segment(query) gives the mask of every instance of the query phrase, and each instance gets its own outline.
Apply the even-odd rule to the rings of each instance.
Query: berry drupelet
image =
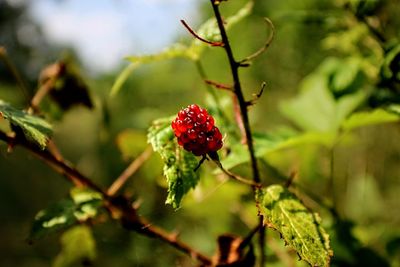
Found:
[[[173,120],[171,125],[176,137],[178,138],[178,144],[184,147],[184,149],[191,152],[197,156],[205,155],[209,153],[218,151],[223,146],[222,135],[219,130],[214,124],[214,120],[212,116],[208,114],[207,110],[202,108],[195,104],[193,104],[179,111],[177,117]]]

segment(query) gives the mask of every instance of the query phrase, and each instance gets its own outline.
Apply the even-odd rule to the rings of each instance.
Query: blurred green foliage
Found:
[[[255,1],[252,12],[228,31],[236,58],[243,58],[257,50],[268,35],[261,17],[268,16],[276,27],[276,37],[267,52],[255,60],[249,68],[240,69],[246,97],[258,92],[263,80],[268,84],[264,94],[250,111],[257,153],[261,166],[262,179],[266,184],[281,183],[292,173],[297,173],[292,188],[307,208],[319,213],[330,237],[333,254],[331,266],[400,266],[400,213],[398,195],[400,191],[400,175],[399,108],[400,98],[399,65],[400,7],[396,0],[368,1],[348,1],[289,0],[285,1]],[[195,57],[204,73],[199,75],[199,65],[185,58],[174,58],[177,54],[156,59],[163,60],[144,65],[126,65],[125,74],[119,75],[124,68],[94,78],[81,73],[88,86],[94,107],[92,111],[80,106],[74,107],[60,117],[45,115],[54,127],[54,140],[64,156],[85,174],[104,187],[109,186],[131,161],[145,149],[145,135],[152,121],[175,114],[181,107],[193,103],[204,104],[217,119],[217,124],[226,135],[224,149],[220,156],[225,167],[246,177],[250,175],[246,151],[240,143],[240,132],[235,123],[234,105],[230,94],[224,91],[207,88],[201,76],[223,83],[230,84],[230,72],[222,49],[202,47],[201,56]],[[195,266],[195,262],[163,243],[124,230],[111,220],[89,220],[90,229],[82,225],[28,244],[25,240],[28,236],[36,213],[70,195],[71,184],[18,146],[12,154],[7,154],[7,144],[0,143],[0,212],[4,218],[1,222],[0,266],[79,266],[91,263],[96,266]],[[217,248],[217,236],[228,232],[245,237],[258,222],[251,189],[226,179],[209,162],[203,165],[197,186],[184,197],[178,210],[166,204],[168,183],[163,176],[163,162],[155,153],[128,182],[122,191],[133,199],[142,203],[139,212],[153,223],[171,231],[179,231],[181,239],[210,256]],[[0,12],[1,40],[33,89],[38,84],[31,78],[39,75],[39,68],[20,63],[26,50],[15,45],[16,17],[8,16],[1,5]],[[267,231],[267,266],[305,266],[272,229]],[[1,65],[0,98],[22,109],[26,101],[13,80],[12,75]],[[232,16],[248,2],[244,0],[223,2],[223,17]],[[212,16],[207,0],[201,8],[203,21]],[[83,208],[68,197],[72,212]],[[186,45],[196,43],[189,34],[183,37]],[[5,120],[0,120],[0,130],[10,130]],[[42,103],[45,110],[52,114],[51,102]],[[138,63],[133,50],[129,59]],[[44,62],[54,56],[39,56]],[[40,49],[36,46],[30,46],[32,53]],[[41,63],[40,69],[53,62]],[[109,97],[114,84],[115,95]],[[74,244],[83,245],[79,251]],[[75,223],[80,220],[71,215]]]

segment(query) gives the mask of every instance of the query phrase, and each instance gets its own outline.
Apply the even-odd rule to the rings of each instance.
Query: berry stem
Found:
[[[213,162],[218,166],[221,171],[231,178],[240,182],[251,186],[254,188],[260,188],[263,186],[259,183],[255,183],[254,181],[244,178],[233,173],[229,171],[224,168],[219,160],[215,159],[213,159]]]

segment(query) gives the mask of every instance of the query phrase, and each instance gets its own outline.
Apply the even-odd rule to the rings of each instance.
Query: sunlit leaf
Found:
[[[62,235],[61,240],[61,252],[58,254],[53,263],[53,267],[63,267],[82,266],[86,266],[93,261],[96,257],[96,244],[92,234],[91,229],[87,226],[83,225],[79,225],[72,228],[67,231]]]
[[[272,185],[262,190],[260,194],[261,212],[264,217],[264,222],[267,226],[276,230],[280,233],[286,244],[295,250],[301,259],[308,262],[312,266],[329,266],[330,259],[332,255],[329,243],[329,237],[320,224],[320,219],[318,215],[311,212],[306,208],[296,196],[280,185]]]
[[[154,121],[148,132],[148,141],[152,146],[154,151],[158,152],[164,162],[164,174],[168,183],[168,194],[166,202],[167,204],[171,204],[174,208],[178,208],[182,198],[188,191],[196,186],[199,180],[199,175],[194,170],[198,163],[196,157],[191,153],[186,151],[177,145],[171,126],[172,118],[167,118]]]
[[[374,109],[376,110],[359,112],[354,113],[347,119],[343,122],[342,127],[345,130],[349,130],[360,127],[372,125],[377,124],[387,123],[399,121],[400,119],[399,115],[389,112],[383,109]]]
[[[73,188],[70,194],[70,198],[64,199],[39,212],[35,217],[32,227],[29,239],[31,240],[40,238],[46,235],[69,227],[75,223],[85,221],[90,218],[94,218],[98,214],[98,210],[102,204],[102,198],[100,194],[89,189],[83,188]]]
[[[367,93],[363,91],[359,91],[355,93],[346,95],[336,100],[334,98],[328,87],[328,80],[323,75],[315,74],[307,77],[302,84],[300,94],[296,97],[290,100],[284,101],[281,106],[281,110],[284,115],[291,120],[298,126],[307,131],[328,132],[336,132],[345,118],[351,114],[351,112],[365,100]]]
[[[4,101],[0,100],[0,115],[9,121],[12,125],[21,129],[25,137],[30,140],[36,143],[43,149],[46,147],[49,137],[52,133],[52,129],[51,125],[41,118],[36,116],[30,115],[23,111],[16,109]]]

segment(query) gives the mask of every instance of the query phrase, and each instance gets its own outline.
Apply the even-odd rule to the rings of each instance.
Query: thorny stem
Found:
[[[238,70],[240,66],[238,62],[234,58],[233,52],[228,39],[224,24],[219,9],[219,4],[212,0],[211,1],[215,16],[221,33],[222,41],[224,44],[224,48],[226,52],[229,61],[233,79],[233,86],[234,92],[238,100],[239,108],[240,106],[241,115],[245,129],[246,139],[251,161],[254,182],[260,183],[260,177],[257,162],[254,151],[253,139],[252,138],[248,115],[246,102],[243,94],[239,77]]]
[[[101,194],[106,201],[110,210],[115,210],[121,214],[121,220],[126,228],[147,236],[158,239],[165,242],[192,257],[198,260],[207,266],[211,264],[211,259],[179,240],[178,240],[176,235],[167,233],[162,229],[148,223],[147,220],[142,217],[137,215],[137,210],[132,205],[126,204],[122,205],[116,201],[119,197],[113,197],[109,195],[100,187],[73,167],[63,160],[58,159],[51,153],[47,150],[41,150],[40,148],[26,140],[8,135],[2,131],[0,131],[0,139],[12,146],[19,145],[30,151],[41,159],[59,173],[66,176],[72,183],[77,184],[76,180],[81,185],[85,185]]]
[[[247,103],[245,99],[243,94],[239,77],[238,70],[241,64],[235,60],[233,53],[225,28],[223,20],[221,14],[219,10],[219,6],[220,2],[215,0],[210,0],[221,35],[223,46],[228,58],[233,80],[233,86],[234,92],[237,98],[245,131],[246,140],[250,157],[251,164],[253,177],[253,181],[258,184],[261,182],[257,160],[255,154],[253,141],[248,115],[247,107]],[[264,217],[260,216],[259,221],[260,227],[259,232],[260,258],[260,266],[265,267],[265,228],[263,225],[263,218]],[[256,192],[257,188],[253,186],[254,191]]]

